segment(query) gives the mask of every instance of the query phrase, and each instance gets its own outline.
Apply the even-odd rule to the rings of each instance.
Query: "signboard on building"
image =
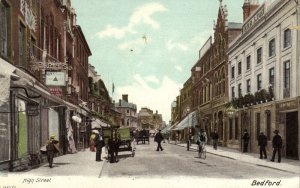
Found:
[[[65,72],[57,72],[47,71],[46,74],[46,85],[49,86],[65,86]]]
[[[259,9],[260,10],[257,10],[255,14],[248,19],[248,21],[243,24],[242,29],[242,33],[243,33],[247,32],[250,28],[264,16],[265,12],[265,6],[261,6]]]
[[[26,111],[28,116],[35,116],[39,115],[39,104],[35,103],[31,103],[29,101],[26,105]]]
[[[50,87],[49,90],[52,96],[53,95],[58,97],[62,97],[62,88],[58,87]]]

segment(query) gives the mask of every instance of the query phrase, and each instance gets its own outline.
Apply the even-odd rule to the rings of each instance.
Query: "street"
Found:
[[[253,187],[257,182],[264,183],[278,183],[282,187],[299,187],[299,163],[292,160],[285,159],[282,163],[273,163],[269,161],[257,159],[257,156],[249,154],[242,154],[237,151],[227,151],[220,147],[217,151],[212,150],[211,146],[207,146],[207,155],[206,159],[201,159],[197,157],[194,143],[188,152],[185,144],[162,143],[163,151],[156,151],[157,144],[151,138],[150,143],[136,145],[136,151],[134,158],[129,151],[119,152],[119,162],[115,163],[110,163],[105,159],[106,154],[103,148],[102,162],[95,162],[95,153],[86,149],[75,154],[71,154],[55,157],[53,168],[49,168],[47,163],[43,164],[37,168],[26,171],[18,172],[3,172],[0,176],[1,188],[5,185],[30,188],[43,186],[52,187],[65,187],[65,185],[76,187],[82,187],[82,185],[93,187],[96,186],[115,187],[121,184],[125,187],[153,187],[153,185],[159,185],[165,187],[181,187],[184,185],[189,185],[189,187],[198,187],[199,182],[207,187],[213,186],[214,187]]]
[[[101,172],[100,177],[121,177],[126,176],[138,178],[139,177],[159,177],[184,176],[204,178],[232,178],[236,179],[245,178],[262,178],[266,177],[271,178],[281,178],[294,176],[290,173],[276,170],[269,168],[257,166],[258,165],[244,163],[240,161],[218,156],[208,153],[206,160],[198,158],[197,153],[195,150],[186,151],[186,147],[180,147],[172,144],[162,143],[163,151],[156,151],[156,144],[152,140],[148,146],[147,142],[145,145],[140,144],[136,146],[136,153],[135,157],[131,157],[129,152],[119,152],[120,159],[118,163],[105,163]]]

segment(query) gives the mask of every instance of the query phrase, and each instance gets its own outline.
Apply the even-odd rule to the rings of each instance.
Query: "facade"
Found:
[[[129,102],[128,99],[128,95],[123,93],[122,98],[121,100],[120,98],[118,103],[115,103],[115,107],[121,114],[121,122],[120,126],[123,127],[129,127],[135,129],[137,129],[137,108],[135,104]]]
[[[225,112],[225,104],[228,100],[227,89],[228,83],[227,78],[228,72],[226,63],[228,58],[226,54],[226,49],[228,48],[228,44],[236,38],[241,32],[241,24],[227,21],[228,12],[225,4],[224,6],[220,0],[220,3],[217,21],[214,27],[214,38],[210,37],[200,50],[199,59],[195,65],[191,68],[192,77],[193,99],[193,109],[198,110],[198,118],[200,127],[206,130],[209,138],[212,132],[216,129],[219,135],[220,144],[226,146],[227,136],[226,125],[224,124]]]
[[[258,134],[262,131],[267,135],[269,142],[267,151],[270,153],[272,148],[271,142],[274,130],[278,129],[283,139],[284,144],[283,151],[283,155],[289,158],[299,159],[299,99],[300,93],[299,82],[300,78],[299,73],[300,69],[299,62],[299,30],[293,29],[293,26],[300,25],[299,12],[299,4],[292,0],[283,1],[277,0],[269,4],[264,3],[258,6],[255,2],[251,2],[245,1],[244,8],[244,15],[247,14],[245,7],[249,6],[256,7],[256,10],[244,20],[242,33],[236,40],[231,43],[227,53],[229,57],[228,62],[229,78],[228,76],[229,88],[229,99],[235,103],[238,108],[234,117],[229,119],[229,130],[231,131],[229,140],[237,145],[232,144],[231,147],[241,149],[241,131],[247,128],[251,135],[250,150],[253,152],[259,152],[257,145]]]
[[[141,130],[143,129],[150,130],[150,133],[154,133],[160,129],[162,129],[164,124],[163,125],[162,115],[158,113],[158,111],[157,110],[154,114],[153,112],[154,111],[148,108],[144,107],[143,108],[142,107],[138,113],[138,129]]]
[[[85,104],[88,99],[87,91],[88,83],[88,58],[91,54],[80,27],[75,24],[75,11],[71,7],[70,1],[48,0],[41,1],[27,0],[14,1],[10,0],[1,0],[0,5],[0,82],[3,86],[0,90],[0,151],[0,169],[7,169],[14,171],[27,169],[46,161],[40,153],[40,148],[44,145],[51,135],[55,135],[60,143],[61,154],[74,153],[78,151],[79,146],[86,147],[90,124],[89,119],[89,110]],[[84,58],[78,58],[74,52],[78,44],[82,45],[80,49]],[[81,127],[85,127],[84,133],[80,134]],[[74,121],[74,116],[81,117]],[[74,78],[79,74],[81,78]],[[81,137],[86,138],[82,142]]]

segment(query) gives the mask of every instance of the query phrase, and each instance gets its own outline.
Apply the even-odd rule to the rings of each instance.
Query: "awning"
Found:
[[[103,127],[111,127],[109,124],[102,121],[99,119],[95,119],[97,120],[92,121],[91,125],[92,127],[92,129],[97,129],[98,128],[99,129]]]
[[[173,130],[182,130],[186,128],[192,127],[196,127],[194,126],[198,125],[197,115],[196,111],[194,111],[187,115],[175,128],[171,129]]]

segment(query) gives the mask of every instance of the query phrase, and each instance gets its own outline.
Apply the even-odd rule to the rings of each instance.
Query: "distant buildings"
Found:
[[[162,115],[157,113],[159,112],[157,110],[154,114],[153,112],[154,111],[150,109],[145,107],[142,107],[140,111],[138,113],[138,129],[141,130],[143,129],[150,130],[150,133],[153,133],[159,130],[160,129],[164,128],[163,125]]]
[[[116,103],[114,105],[117,110],[121,113],[121,121],[120,126],[123,127],[129,127],[135,129],[137,128],[137,108],[136,104],[130,103],[128,100],[128,96],[127,94],[123,94],[121,99]]]

